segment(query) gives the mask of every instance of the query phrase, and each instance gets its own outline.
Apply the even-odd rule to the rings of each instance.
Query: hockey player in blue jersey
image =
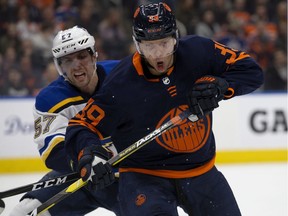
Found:
[[[263,73],[260,67],[247,53],[229,48],[210,39],[191,35],[179,39],[175,18],[168,4],[161,3],[142,5],[136,9],[133,20],[133,38],[137,49],[136,53],[123,59],[111,72],[106,78],[100,91],[95,94],[82,111],[69,121],[66,133],[65,146],[67,153],[78,166],[78,170],[84,180],[89,180],[98,188],[108,186],[114,182],[110,164],[106,162],[112,155],[101,146],[100,139],[109,135],[119,153],[126,148],[184,110],[188,109],[200,119],[196,122],[191,122],[188,118],[173,128],[169,130],[119,163],[120,176],[119,181],[119,200],[122,214],[126,216],[150,216],[155,215],[176,216],[178,205],[190,216],[201,216],[205,215],[216,216],[232,215],[237,216],[241,215],[238,205],[231,189],[225,178],[215,165],[216,146],[212,128],[212,111],[219,106],[221,99],[230,100],[237,96],[251,93],[263,84]]]
[[[106,75],[119,61],[109,61],[97,62],[97,53],[95,49],[95,39],[85,29],[77,26],[60,32],[54,38],[52,51],[53,53],[55,65],[60,75],[59,78],[50,84],[37,95],[34,110],[33,109],[35,132],[34,139],[42,159],[47,167],[53,170],[44,176],[42,180],[67,174],[73,172],[67,160],[64,145],[66,129],[69,119],[71,118],[84,107],[91,95],[98,91],[103,82]],[[103,190],[91,192],[85,187],[40,215],[47,216],[53,215],[58,216],[70,215],[73,216],[81,216],[100,207],[113,211],[116,215],[120,215],[117,199],[118,186],[118,181]],[[29,192],[22,197],[21,201],[11,212],[10,216],[23,216],[30,212],[47,200],[71,184],[69,182],[59,186],[55,186],[35,191]],[[102,142],[110,142],[108,138]],[[112,144],[109,148],[113,148]]]

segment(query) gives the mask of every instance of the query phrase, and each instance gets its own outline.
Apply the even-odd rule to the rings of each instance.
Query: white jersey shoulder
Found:
[[[53,82],[39,93],[36,99],[35,105],[33,111],[35,132],[34,136],[34,140],[38,147],[38,150],[43,161],[45,162],[51,151],[55,146],[64,141],[65,134],[68,123],[70,119],[83,109],[86,103],[89,98],[81,93],[75,88],[68,83],[61,77],[59,79]]]

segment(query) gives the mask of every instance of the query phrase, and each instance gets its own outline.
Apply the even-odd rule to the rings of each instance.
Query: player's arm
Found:
[[[224,99],[229,99],[235,96],[247,94],[254,91],[262,85],[264,79],[262,70],[250,55],[242,51],[232,49],[214,41],[204,39],[203,45],[207,51],[207,62],[210,62],[210,66],[211,70],[205,75],[197,79],[195,83],[192,86],[188,93],[188,102],[190,111],[198,116],[204,116],[210,113],[219,106],[219,102]]]
[[[109,185],[114,181],[114,176],[111,165],[107,161],[117,153],[116,149],[112,143],[108,146],[103,146],[101,141],[108,135],[101,133],[101,129],[105,128],[106,133],[113,131],[114,120],[116,119],[115,115],[110,115],[96,104],[93,98],[91,98],[86,105],[83,110],[70,120],[66,131],[65,146],[66,151],[76,171],[78,171],[83,180],[90,180],[95,188],[100,189]]]
[[[227,81],[229,85],[229,94],[225,95],[224,99],[228,99],[234,96],[244,95],[252,92],[259,88],[264,82],[264,77],[263,72],[260,66],[256,62],[248,53],[230,48],[214,41],[213,40],[214,58],[212,64],[213,71],[215,72],[214,76],[219,76]]]
[[[93,145],[101,145],[101,141],[105,136],[99,131],[97,126],[100,124],[105,117],[105,111],[98,106],[94,104],[94,100],[91,98],[83,109],[72,118],[70,120],[66,132],[66,136],[65,145],[66,151],[70,158],[73,162],[77,162],[79,152],[85,147]]]
[[[64,142],[66,130],[68,123],[69,119],[63,115],[57,113],[41,112],[35,109],[33,110],[34,120],[34,141],[37,145],[40,156],[43,161],[48,168],[59,171],[66,171],[71,169],[66,158],[66,155],[64,147]]]

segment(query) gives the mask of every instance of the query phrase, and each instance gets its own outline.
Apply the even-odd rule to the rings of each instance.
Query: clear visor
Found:
[[[86,67],[90,67],[90,66],[94,67],[95,66],[95,62],[93,61],[91,61],[91,57],[90,53],[86,50],[82,50],[75,53],[70,54],[63,57],[57,58],[59,59],[54,58],[54,62],[59,73],[61,75],[67,76],[67,72],[72,70],[74,68],[79,68],[84,65]],[[94,53],[97,59],[98,55],[97,52]]]
[[[164,58],[174,53],[174,47],[176,43],[176,39],[172,37],[168,37],[163,39],[150,41],[145,41],[143,40],[140,42],[135,41],[137,50],[142,56],[143,54],[145,58],[154,59]]]

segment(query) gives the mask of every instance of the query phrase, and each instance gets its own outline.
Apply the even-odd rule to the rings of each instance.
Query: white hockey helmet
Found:
[[[66,55],[77,52],[82,50],[87,49],[92,56],[95,52],[97,58],[98,54],[95,50],[95,40],[93,36],[91,36],[85,28],[74,26],[74,27],[61,31],[58,32],[53,41],[53,46],[52,51],[54,58],[54,62],[56,67],[59,74],[65,76],[60,66],[61,62],[58,59]]]

